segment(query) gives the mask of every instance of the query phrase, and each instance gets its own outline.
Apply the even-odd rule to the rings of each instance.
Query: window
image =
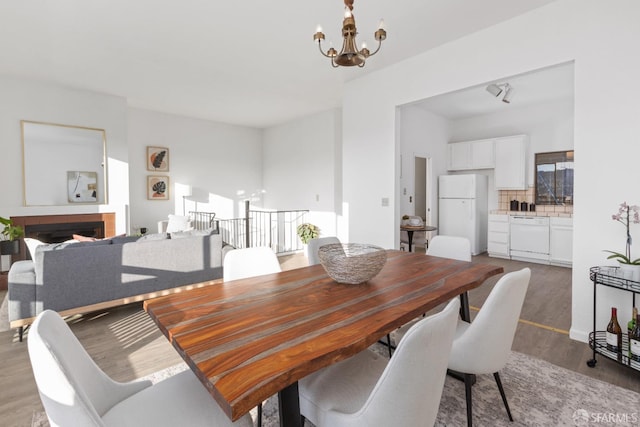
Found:
[[[574,151],[560,151],[562,152],[538,153],[535,154],[535,166],[536,170],[535,179],[535,203],[539,205],[573,205],[574,160]]]

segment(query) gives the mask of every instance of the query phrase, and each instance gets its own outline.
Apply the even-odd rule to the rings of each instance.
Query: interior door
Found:
[[[426,158],[417,156],[414,156],[414,185],[415,203],[414,208],[415,215],[427,220],[427,191]]]

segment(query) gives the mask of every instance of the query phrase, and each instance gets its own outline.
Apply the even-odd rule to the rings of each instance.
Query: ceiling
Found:
[[[4,2],[0,6],[0,74],[21,76],[123,97],[131,106],[228,123],[262,128],[340,106],[343,86],[345,82],[557,0],[379,0],[355,0],[354,11],[359,32],[358,41],[374,47],[373,34],[380,18],[384,18],[388,35],[379,54],[371,58],[364,68],[333,69],[326,58],[322,57],[313,41],[316,25],[322,25],[328,42],[339,48],[343,4],[342,0],[325,0],[305,3],[291,0],[264,1],[174,0],[31,0]]]
[[[503,94],[497,97],[494,96],[486,90],[487,84],[480,85],[433,97],[411,104],[434,113],[451,120],[457,120],[482,115],[502,112],[518,108],[574,98],[574,66],[573,61],[555,66],[501,79],[490,83],[502,84],[507,83],[512,87],[513,92],[509,103],[502,102]]]

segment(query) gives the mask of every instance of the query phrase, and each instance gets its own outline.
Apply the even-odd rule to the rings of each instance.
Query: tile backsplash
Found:
[[[529,204],[533,203],[535,199],[535,192],[533,187],[531,187],[526,190],[500,190],[498,198],[498,210],[503,211],[510,211],[510,201],[515,200],[519,202],[526,202]],[[562,206],[554,205],[536,205],[536,213],[544,213],[550,216],[570,216],[573,212],[573,205],[566,205]]]

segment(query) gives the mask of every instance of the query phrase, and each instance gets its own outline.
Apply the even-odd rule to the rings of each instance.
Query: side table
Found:
[[[420,226],[401,225],[400,227],[401,231],[406,231],[408,236],[408,252],[411,252],[412,246],[413,236],[414,232],[419,231],[429,232],[432,231],[436,231],[438,227],[424,225]],[[428,248],[428,240],[426,244]]]

